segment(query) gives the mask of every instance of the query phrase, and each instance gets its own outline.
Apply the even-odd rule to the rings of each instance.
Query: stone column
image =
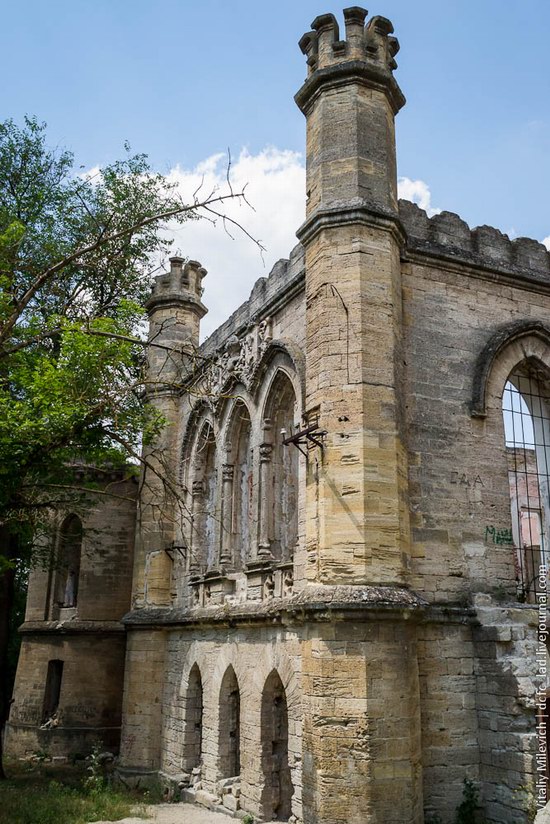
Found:
[[[267,419],[264,422],[264,441],[260,446],[260,498],[258,560],[262,560],[267,561],[272,559],[269,530],[271,513],[271,491],[270,476],[273,447],[270,441],[271,422]]]
[[[191,524],[190,549],[189,576],[198,576],[201,572],[201,536],[198,529],[198,520],[203,507],[204,493],[204,482],[201,480],[192,482],[192,509]]]
[[[233,494],[234,468],[233,464],[224,464],[222,468],[222,502],[221,525],[221,543],[220,566],[231,566],[233,560],[232,545]]]

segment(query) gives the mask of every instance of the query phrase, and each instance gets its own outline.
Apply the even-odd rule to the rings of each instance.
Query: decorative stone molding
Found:
[[[515,323],[505,325],[499,329],[491,336],[478,356],[474,375],[470,413],[473,417],[482,418],[486,416],[486,407],[487,387],[495,364],[504,351],[513,344],[521,342],[521,350],[514,354],[521,359],[540,357],[542,363],[547,363],[546,359],[540,356],[550,353],[550,329],[544,322],[529,320],[522,320]],[[511,368],[513,364],[508,364],[507,369]],[[532,346],[535,340],[537,345]]]
[[[240,382],[249,390],[257,366],[272,341],[272,320],[268,317],[253,325],[249,326],[244,336],[240,339],[235,335],[231,335],[224,347],[213,359],[206,372],[205,381],[208,396],[213,402],[217,401],[227,387],[233,383]]]

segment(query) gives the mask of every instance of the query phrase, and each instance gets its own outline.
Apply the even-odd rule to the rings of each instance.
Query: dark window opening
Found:
[[[291,780],[288,747],[288,713],[285,689],[277,672],[273,670],[265,684],[262,696],[261,715],[262,759],[262,767],[264,778],[264,785],[262,795],[262,809],[265,820],[287,820],[291,814],[291,801],[294,790]]]
[[[42,724],[46,724],[56,719],[58,711],[59,705],[64,663],[62,660],[49,660],[48,666],[45,689],[42,718]]]
[[[75,515],[70,515],[65,520],[60,528],[57,555],[57,567],[55,597],[56,606],[65,608],[76,607],[78,594],[83,530],[81,520]]]
[[[238,684],[233,668],[229,667],[224,676],[220,692],[219,717],[219,772],[222,779],[240,776],[240,696]]]
[[[192,668],[189,677],[186,700],[186,720],[184,746],[184,765],[187,772],[201,765],[202,753],[202,731],[203,709],[203,693],[201,675],[196,663]]]

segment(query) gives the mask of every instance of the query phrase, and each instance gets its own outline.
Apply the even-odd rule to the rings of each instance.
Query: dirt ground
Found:
[[[163,804],[146,807],[148,818],[138,817],[127,818],[123,819],[115,824],[227,824],[231,821],[235,823],[238,819],[191,804],[180,803],[176,804]],[[112,822],[101,821],[103,822],[90,822],[90,824],[112,824]]]

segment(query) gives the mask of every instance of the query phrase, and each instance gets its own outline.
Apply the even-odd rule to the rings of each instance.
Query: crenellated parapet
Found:
[[[305,33],[299,42],[300,47],[307,58],[309,73],[346,60],[368,60],[392,71],[397,67],[395,56],[399,50],[399,42],[393,35],[393,25],[386,17],[375,16],[365,25],[368,10],[355,6],[343,10],[345,25],[345,39],[341,40],[338,22],[333,14],[326,14],[316,17],[312,24],[312,31]]]
[[[156,277],[152,289],[151,295],[146,303],[146,308],[150,316],[160,306],[188,304],[202,317],[206,313],[207,309],[202,303],[201,297],[203,292],[202,281],[207,272],[198,261],[186,261],[183,257],[173,256],[170,260],[170,270]]]
[[[340,27],[334,14],[324,14],[316,17],[312,24],[312,30],[304,34],[298,43],[307,60],[308,79],[296,97],[296,101],[303,111],[316,84],[315,79],[319,80],[331,70],[335,75],[345,77],[350,71],[366,74],[374,82],[386,86],[395,113],[404,105],[405,100],[393,77],[393,72],[397,67],[395,57],[399,50],[399,41],[393,35],[393,25],[386,17],[374,16],[366,23],[367,11],[359,6],[344,9],[343,13],[345,24],[345,38],[340,40]]]
[[[202,301],[202,281],[207,273],[198,261],[186,261],[177,255],[170,258],[170,270],[156,278],[150,296],[145,305],[149,318],[149,337],[150,345],[148,354],[149,376],[155,383],[158,389],[164,383],[171,385],[174,390],[182,374],[189,346],[195,348],[199,346],[200,321],[208,310]]]
[[[344,9],[345,39],[340,39],[340,29],[334,14],[324,14],[314,19],[311,30],[299,40],[300,48],[307,58],[308,76],[295,96],[295,101],[307,119],[306,183],[307,191],[306,222],[297,234],[302,242],[328,222],[356,220],[357,212],[349,212],[357,207],[363,211],[362,218],[375,213],[394,220],[397,213],[397,182],[394,117],[406,102],[394,75],[399,44],[393,33],[393,26],[387,18],[376,16],[367,21],[367,11],[359,6]]]
[[[550,284],[550,254],[543,244],[531,238],[518,238],[513,240],[496,228],[484,225],[473,229],[456,214],[444,211],[430,218],[425,211],[415,204],[405,200],[399,200],[399,217],[407,235],[407,248],[411,251],[417,251],[447,258],[456,258],[462,262],[487,269],[498,270],[513,276],[532,279]]]

